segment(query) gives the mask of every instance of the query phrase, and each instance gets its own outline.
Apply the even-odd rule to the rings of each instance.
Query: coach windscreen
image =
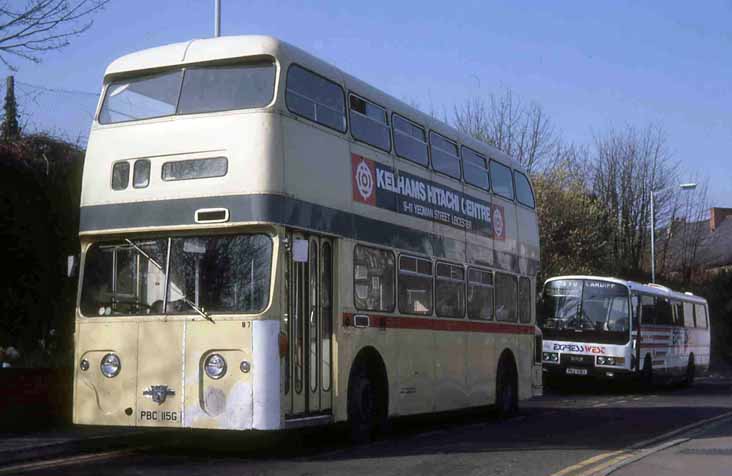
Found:
[[[546,340],[560,340],[580,342],[596,342],[621,344],[628,343],[630,323],[629,291],[626,286],[602,280],[564,279],[547,282],[544,290],[539,315],[539,324]]]

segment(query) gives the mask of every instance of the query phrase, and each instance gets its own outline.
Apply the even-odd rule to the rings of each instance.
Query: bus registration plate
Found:
[[[566,368],[566,374],[571,375],[587,375],[588,372],[587,369],[579,368]]]

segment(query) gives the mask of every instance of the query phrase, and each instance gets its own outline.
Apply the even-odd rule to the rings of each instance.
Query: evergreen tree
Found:
[[[20,138],[20,127],[18,123],[18,119],[17,104],[14,91],[14,76],[8,76],[6,94],[4,104],[4,119],[1,128],[2,141],[8,143]]]

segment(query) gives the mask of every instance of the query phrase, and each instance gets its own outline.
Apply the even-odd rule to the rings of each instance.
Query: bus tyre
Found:
[[[646,356],[643,367],[641,375],[641,383],[643,387],[648,390],[653,387],[653,374],[652,361],[650,356]]]
[[[691,386],[694,384],[695,376],[695,362],[693,354],[689,356],[689,360],[686,371],[686,375],[683,384],[685,386]]]
[[[496,408],[499,418],[505,419],[515,415],[518,410],[518,385],[516,372],[514,366],[510,363],[509,359],[502,359],[497,375],[496,396]]]
[[[349,382],[348,397],[348,418],[352,443],[358,444],[365,443],[371,440],[376,424],[378,415],[377,412],[376,390],[374,385],[366,373],[361,369],[354,369]]]

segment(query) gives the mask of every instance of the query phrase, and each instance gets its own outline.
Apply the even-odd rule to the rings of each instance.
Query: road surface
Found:
[[[157,442],[145,448],[129,450],[111,448],[105,453],[62,458],[35,466],[15,467],[15,473],[52,475],[296,475],[446,475],[547,475],[568,476],[602,474],[615,469],[617,474],[648,474],[634,467],[663,453],[650,454],[646,447],[660,447],[681,439],[688,432],[698,431],[693,426],[731,429],[722,416],[732,411],[732,379],[716,377],[698,380],[693,388],[660,387],[646,393],[626,386],[590,384],[564,389],[548,389],[544,397],[523,403],[519,416],[506,421],[499,420],[488,410],[396,420],[388,434],[367,445],[350,446],[343,428],[307,429],[292,433],[260,434],[223,432],[160,432]],[[710,460],[709,464],[725,468],[727,458],[702,453],[693,456]],[[645,459],[627,463],[645,455]]]

